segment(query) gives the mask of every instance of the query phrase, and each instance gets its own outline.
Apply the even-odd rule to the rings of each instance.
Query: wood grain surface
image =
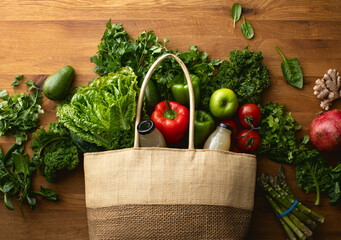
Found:
[[[264,102],[271,101],[286,105],[287,109],[302,126],[299,136],[307,135],[309,126],[316,113],[320,111],[319,102],[313,94],[314,81],[322,76],[330,68],[335,68],[341,71],[341,0],[302,0],[298,1],[270,0],[239,1],[243,7],[244,15],[254,28],[255,36],[251,41],[244,38],[240,30],[241,20],[233,30],[233,22],[230,12],[233,1],[225,0],[218,1],[196,0],[181,1],[151,0],[120,0],[91,1],[81,0],[1,0],[0,8],[0,89],[5,89],[12,93],[13,89],[10,85],[15,75],[24,74],[26,80],[32,79],[38,83],[55,71],[68,64],[73,66],[76,71],[75,85],[84,84],[97,75],[91,69],[95,66],[89,61],[89,57],[95,54],[109,17],[115,23],[122,23],[129,34],[134,38],[144,30],[153,30],[160,39],[168,37],[170,41],[168,47],[186,51],[189,45],[198,45],[199,49],[207,52],[212,58],[227,59],[229,51],[244,48],[247,44],[251,49],[263,52],[265,65],[269,67],[272,84],[270,88],[264,95]],[[32,211],[25,204],[24,209],[25,218],[22,218],[17,202],[14,211],[8,211],[0,200],[0,239],[88,239],[85,203],[83,167],[81,163],[73,172],[54,184],[49,183],[37,172],[34,179],[34,189],[38,189],[41,184],[59,192],[60,200],[54,203],[39,198],[36,210]],[[322,194],[321,206],[314,206],[315,195],[305,193],[296,186],[294,166],[285,166],[289,184],[299,200],[326,217],[326,222],[316,228],[314,239],[341,239],[341,206],[328,206],[328,196]],[[251,226],[247,239],[286,239],[285,234],[260,189],[256,187],[255,205]],[[304,88],[300,91],[287,84],[282,75],[280,65],[282,60],[274,48],[275,43],[289,57],[297,57],[303,69],[304,79]],[[44,126],[56,119],[55,103],[44,98],[43,107],[46,113],[40,118],[40,124]],[[264,172],[275,174],[279,165],[264,158],[258,158],[258,175]],[[6,152],[14,142],[13,137],[0,137],[0,146]],[[328,163],[335,164],[341,158],[336,155],[328,155]],[[333,105],[333,109],[341,109],[341,99]],[[30,141],[26,145],[26,151],[31,154],[29,147]]]

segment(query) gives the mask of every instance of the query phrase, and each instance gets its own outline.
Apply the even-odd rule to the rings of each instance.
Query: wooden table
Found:
[[[302,126],[299,136],[307,135],[309,126],[316,113],[320,111],[319,102],[313,94],[312,88],[316,79],[321,77],[330,68],[335,68],[341,71],[341,0],[315,1],[283,1],[273,0],[241,1],[245,16],[255,29],[255,37],[251,40],[245,39],[240,30],[241,20],[234,30],[230,12],[233,1],[179,1],[147,0],[143,1],[131,0],[120,1],[50,0],[1,0],[0,5],[0,88],[13,92],[10,85],[15,75],[24,74],[26,80],[32,79],[37,82],[69,63],[75,68],[77,76],[74,85],[84,84],[97,75],[91,70],[94,66],[89,60],[90,56],[94,55],[109,18],[116,23],[123,23],[126,30],[134,38],[144,30],[154,30],[159,39],[170,38],[169,48],[187,49],[189,45],[198,45],[200,50],[206,51],[212,58],[227,59],[229,50],[244,48],[247,44],[253,50],[262,51],[264,55],[264,64],[270,68],[272,87],[264,94],[264,102],[269,100],[287,105],[287,109]],[[24,208],[25,218],[22,217],[17,203],[14,211],[7,210],[1,201],[0,206],[0,239],[88,239],[84,191],[84,180],[82,163],[76,170],[55,184],[49,184],[38,172],[34,179],[34,188],[38,189],[41,184],[58,191],[60,199],[57,203],[38,198],[37,210],[32,211],[25,204]],[[328,197],[323,193],[320,207],[314,207],[315,195],[305,193],[296,186],[294,166],[285,166],[289,184],[298,199],[326,217],[325,223],[317,227],[315,239],[340,239],[341,231],[340,215],[341,206],[328,206]],[[285,234],[261,191],[257,187],[255,198],[255,207],[248,239],[285,239]],[[282,60],[274,47],[276,43],[287,57],[297,57],[303,69],[304,77],[304,90],[296,89],[287,84],[282,75],[280,65]],[[46,113],[40,118],[41,125],[45,126],[56,119],[55,103],[44,98],[43,107]],[[258,174],[265,172],[275,174],[279,165],[261,157],[258,161]],[[14,141],[12,137],[0,137],[0,143],[2,150],[7,151]],[[333,105],[333,109],[341,109],[341,100]],[[337,156],[329,156],[329,161],[336,164]],[[31,153],[28,142],[26,146],[27,153]]]

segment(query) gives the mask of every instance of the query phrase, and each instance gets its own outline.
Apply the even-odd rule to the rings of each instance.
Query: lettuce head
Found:
[[[137,77],[130,67],[123,67],[114,73],[110,73],[106,76],[97,78],[88,85],[80,87],[69,100],[57,108],[57,116],[60,122],[81,140],[101,146],[108,150],[133,147],[135,116],[136,116],[137,98],[139,90],[137,83]]]

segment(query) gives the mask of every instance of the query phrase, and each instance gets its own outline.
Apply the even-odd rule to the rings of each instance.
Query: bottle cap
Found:
[[[231,126],[224,123],[219,123],[219,125],[218,126],[226,129],[232,132],[233,131],[233,127],[231,127]]]
[[[145,135],[150,133],[154,130],[155,126],[154,122],[151,120],[144,120],[142,121],[138,124],[137,129],[140,134]]]

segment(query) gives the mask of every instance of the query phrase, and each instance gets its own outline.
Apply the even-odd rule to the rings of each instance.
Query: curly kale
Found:
[[[232,90],[236,93],[240,104],[249,103],[261,104],[261,93],[270,86],[270,78],[267,67],[262,64],[263,56],[261,52],[248,51],[248,46],[242,50],[234,50],[229,53],[229,61],[224,61],[221,65],[217,73],[213,76],[211,78],[208,85],[203,91],[202,105],[208,109],[210,97],[215,90],[222,88],[228,88]]]
[[[49,124],[48,132],[42,127],[33,134],[34,138],[30,147],[34,152],[32,157],[32,161],[39,167],[39,170],[43,176],[45,176],[47,181],[51,182],[55,182],[59,173],[67,170],[70,171],[74,169],[79,163],[78,152],[77,148],[73,142],[68,131],[61,123],[57,122],[53,122]]]

